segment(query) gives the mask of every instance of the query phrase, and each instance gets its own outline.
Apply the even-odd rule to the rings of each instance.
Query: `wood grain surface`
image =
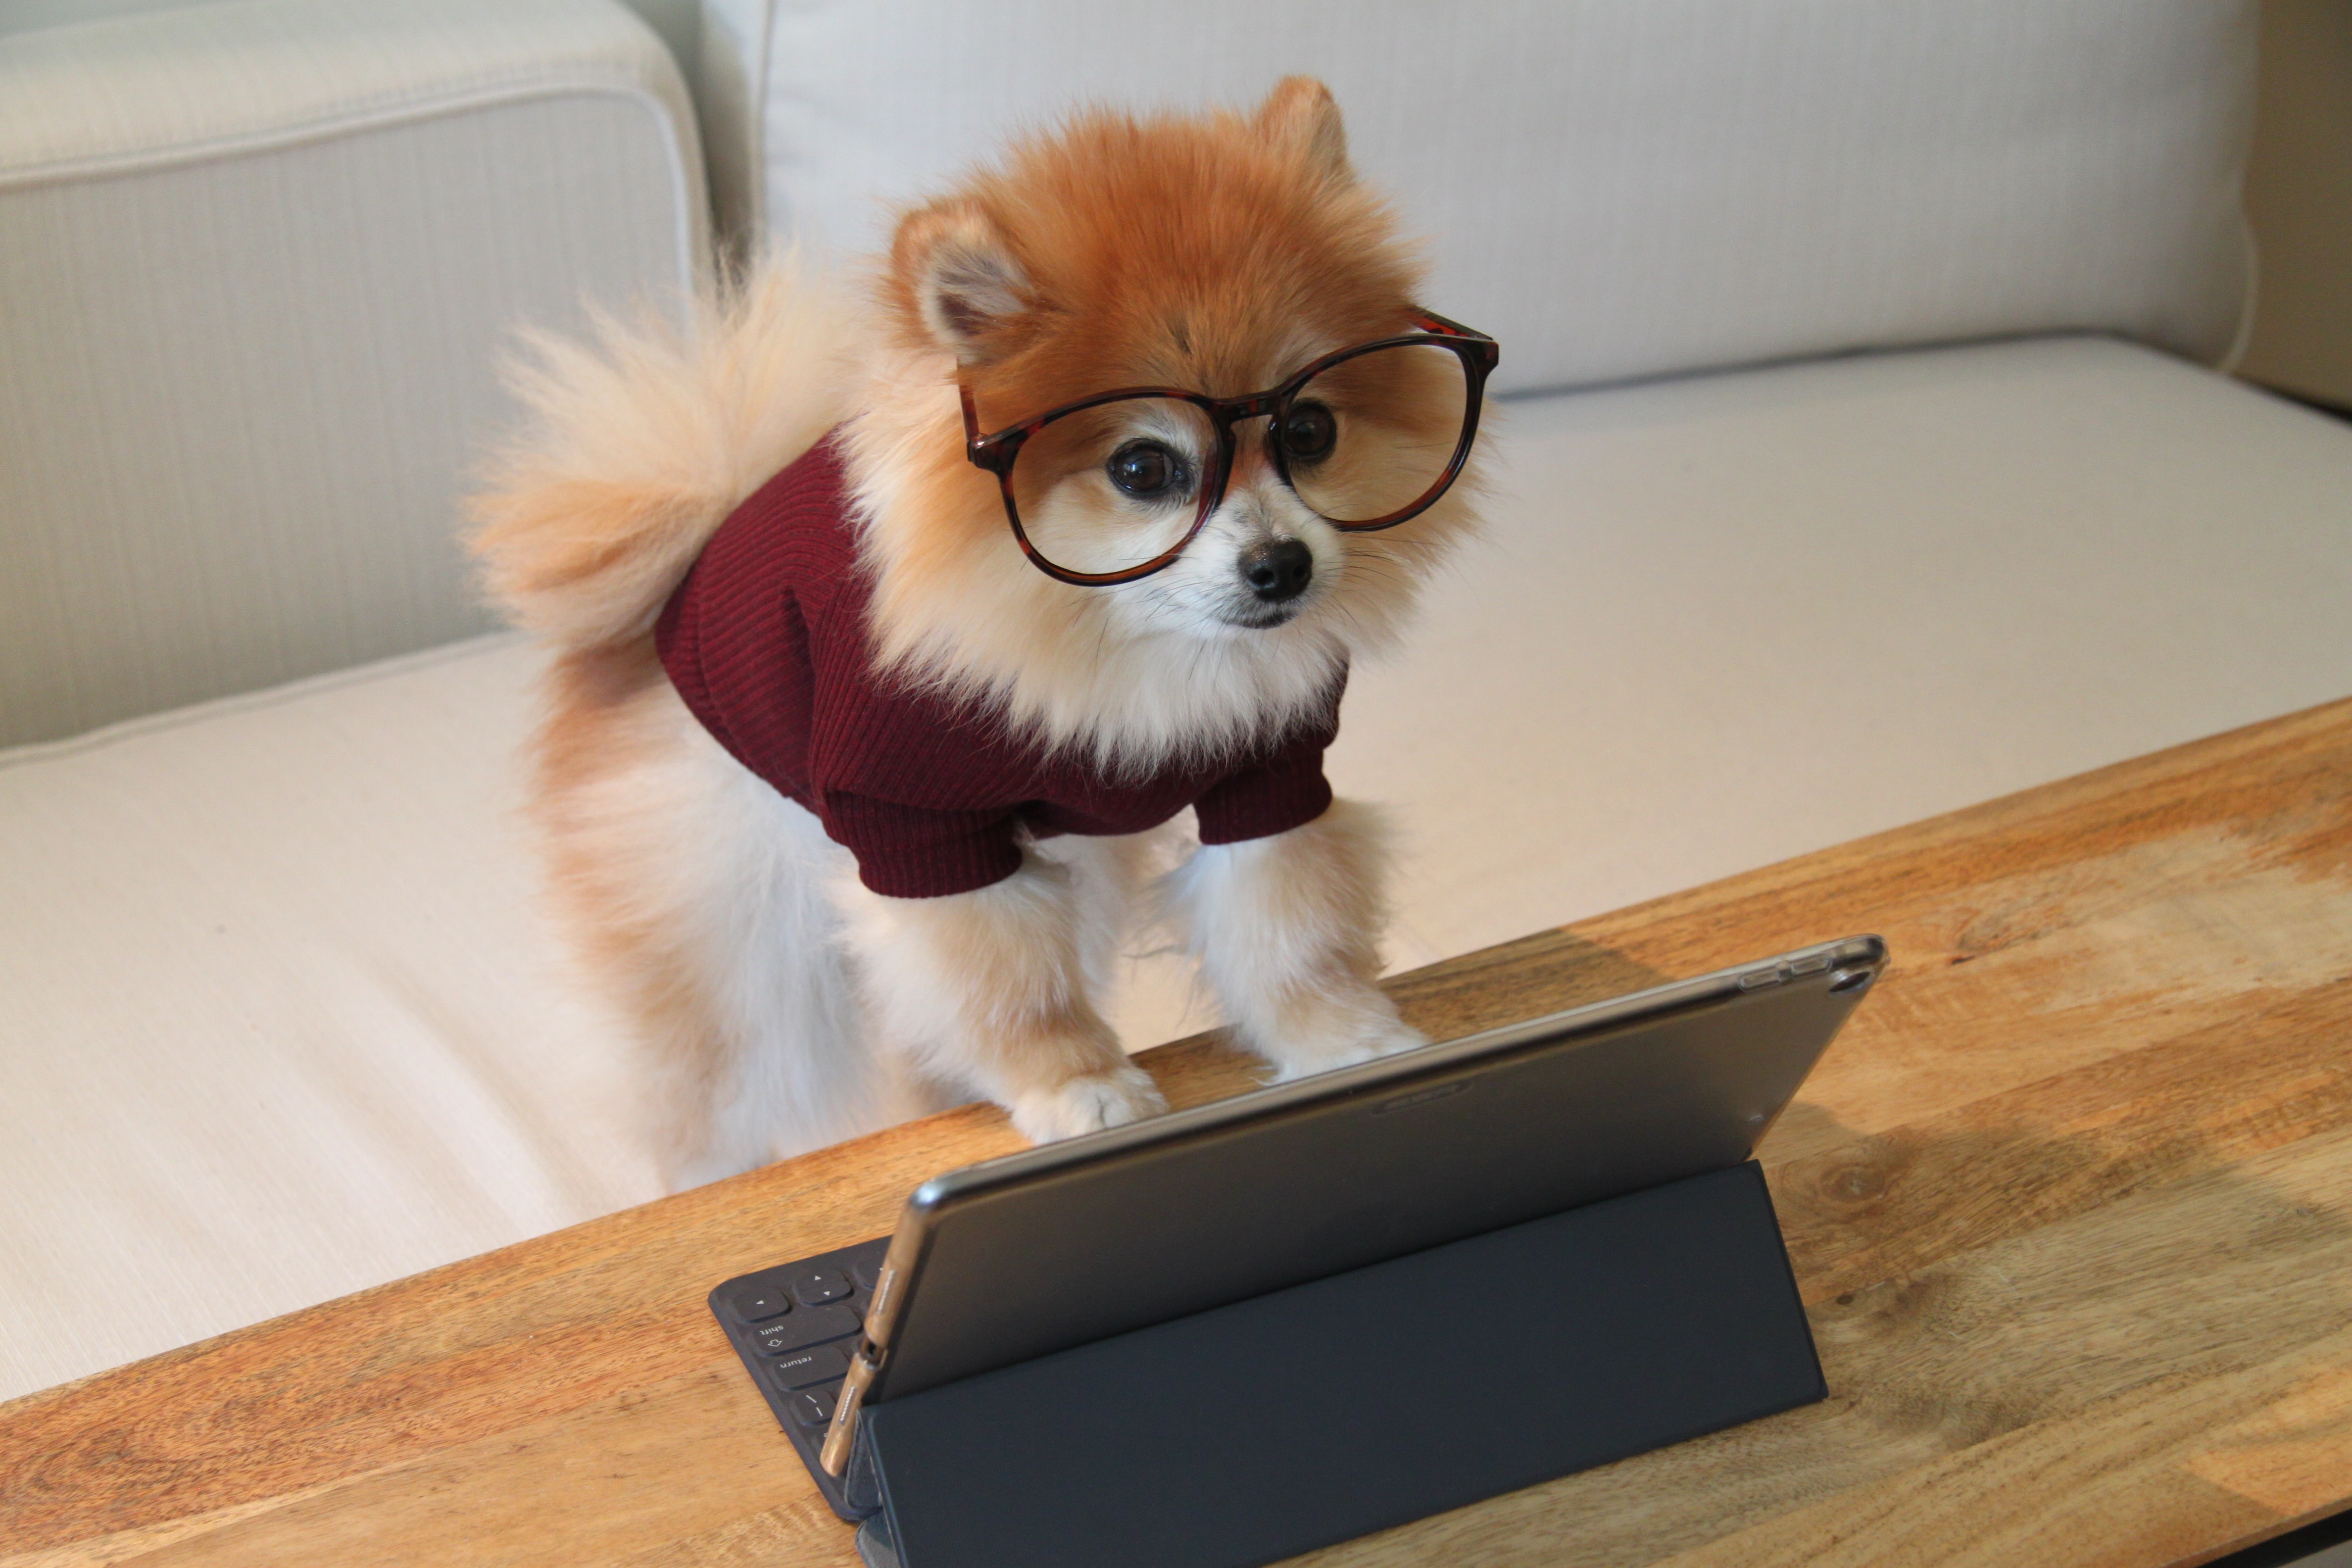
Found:
[[[2193,1564],[2352,1504],[2352,701],[2180,748],[1423,970],[1392,983],[1409,1018],[1441,1037],[1857,931],[1885,935],[1895,964],[1762,1149],[1832,1392],[1822,1404],[1313,1554],[1318,1568],[1415,1564]],[[921,1177],[1017,1145],[997,1111],[971,1106],[0,1405],[0,1568],[138,1564],[840,1565],[856,1561],[701,1303],[723,1277],[882,1234]],[[1250,1066],[1201,1039],[1145,1057],[1180,1105],[1247,1088]]]

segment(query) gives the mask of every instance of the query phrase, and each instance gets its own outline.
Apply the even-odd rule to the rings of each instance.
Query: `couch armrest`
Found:
[[[509,416],[492,365],[516,323],[573,324],[584,299],[681,298],[705,265],[705,200],[692,111],[673,60],[640,20],[613,0],[234,0],[0,37],[0,744],[63,735],[129,715],[276,682],[459,637],[487,626],[454,542],[457,495],[485,437]]]

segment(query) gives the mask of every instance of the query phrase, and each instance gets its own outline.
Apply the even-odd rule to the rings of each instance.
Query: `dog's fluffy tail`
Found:
[[[568,650],[604,647],[643,637],[713,531],[757,486],[814,445],[843,416],[847,316],[840,291],[790,256],[762,260],[734,283],[698,297],[683,327],[650,309],[626,320],[599,313],[588,342],[530,332],[506,378],[531,417],[521,435],[493,456],[469,509],[475,526],[468,540],[488,592],[513,621]]]

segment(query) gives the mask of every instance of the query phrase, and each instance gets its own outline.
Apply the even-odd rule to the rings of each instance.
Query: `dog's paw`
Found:
[[[1316,1037],[1293,1037],[1264,1053],[1277,1069],[1273,1081],[1285,1082],[1429,1045],[1428,1037],[1391,1015],[1356,1021],[1358,1026]]]
[[[1034,1143],[1048,1142],[1128,1123],[1167,1110],[1166,1100],[1148,1073],[1129,1064],[1107,1072],[1072,1079],[1054,1088],[1016,1097],[1009,1108],[1014,1128]]]

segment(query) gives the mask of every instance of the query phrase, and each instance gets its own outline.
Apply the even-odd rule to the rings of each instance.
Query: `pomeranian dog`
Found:
[[[1329,91],[1294,77],[1253,113],[1139,119],[1088,111],[902,216],[870,298],[845,299],[789,260],[753,267],[678,327],[604,320],[589,344],[541,339],[516,384],[535,417],[477,497],[474,546],[494,596],[555,649],[534,757],[533,808],[572,942],[644,1037],[659,1147],[673,1184],[689,1186],[972,1096],[993,1099],[1033,1142],[1115,1126],[1164,1108],[1097,1006],[1141,895],[1181,936],[1236,1039],[1290,1078],[1423,1044],[1377,985],[1384,852],[1373,813],[1332,798],[1320,766],[1351,658],[1392,643],[1423,575],[1471,521],[1476,426],[1493,342],[1419,309],[1416,268],[1382,202],[1357,181]]]

